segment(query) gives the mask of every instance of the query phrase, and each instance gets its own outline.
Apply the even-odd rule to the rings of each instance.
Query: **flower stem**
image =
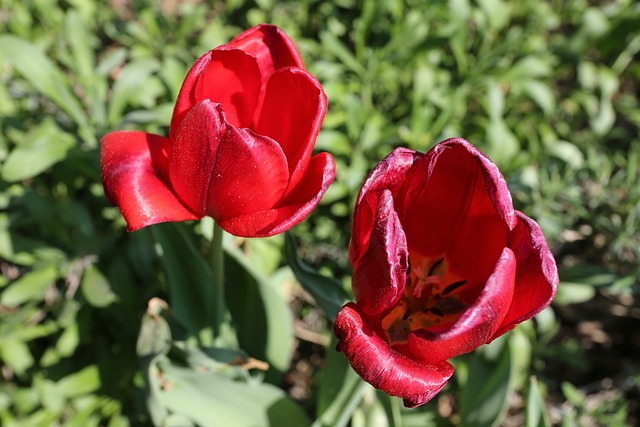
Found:
[[[223,321],[226,308],[224,289],[224,252],[222,244],[224,232],[222,228],[214,221],[213,226],[212,246],[211,255],[212,279],[213,292],[212,296],[214,300],[213,307],[215,308],[213,321],[214,331],[216,338],[220,336],[220,329]]]

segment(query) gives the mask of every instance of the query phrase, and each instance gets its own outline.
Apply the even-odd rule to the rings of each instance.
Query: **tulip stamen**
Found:
[[[410,332],[415,330],[426,329],[439,324],[454,322],[469,305],[465,303],[463,295],[458,295],[455,291],[467,284],[468,280],[460,280],[460,277],[451,272],[446,257],[435,259],[420,260],[419,264],[408,262],[404,292],[399,302],[381,321],[381,326],[385,333],[390,344],[402,345],[406,343]]]
[[[442,295],[447,295],[449,294],[460,287],[466,284],[467,282],[466,280],[462,280],[450,284],[442,291]]]
[[[428,272],[428,276],[432,276],[434,275],[437,268],[443,263],[444,259],[445,258],[440,258],[439,260],[434,263],[431,267]]]
[[[428,310],[432,313],[439,317],[444,317],[445,315],[445,313],[441,310],[436,307],[432,307]]]

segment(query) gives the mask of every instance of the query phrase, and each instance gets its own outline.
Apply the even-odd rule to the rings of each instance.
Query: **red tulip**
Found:
[[[489,158],[463,139],[448,139],[425,154],[402,148],[396,149],[373,170],[361,189],[354,212],[350,259],[353,269],[352,285],[356,302],[346,304],[336,318],[335,332],[339,340],[338,350],[343,352],[356,372],[368,382],[389,394],[402,397],[406,407],[424,404],[441,390],[454,372],[447,360],[490,342],[547,307],[555,294],[558,282],[557,267],[538,224],[513,208],[510,194],[502,175]]]
[[[130,231],[159,222],[192,220],[211,215],[226,232],[245,237],[263,237],[283,232],[303,220],[317,205],[335,177],[335,164],[328,152],[310,156],[327,108],[327,98],[319,82],[307,71],[293,42],[279,28],[269,25],[260,25],[242,33],[230,42],[210,51],[198,59],[186,76],[175,106],[168,138],[143,132],[121,131],[107,134],[101,141],[101,164],[103,183],[107,197],[120,208]]]

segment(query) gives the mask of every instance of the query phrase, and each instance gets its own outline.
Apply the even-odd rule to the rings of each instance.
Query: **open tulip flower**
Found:
[[[260,25],[242,33],[230,42],[208,52],[197,60],[187,75],[179,94],[172,117],[168,138],[138,131],[120,131],[107,134],[101,141],[101,164],[103,183],[107,197],[120,208],[130,231],[160,222],[194,220],[210,215],[226,232],[245,237],[263,237],[283,232],[303,220],[317,205],[335,177],[335,164],[329,153],[311,154],[327,108],[326,96],[319,82],[307,71],[295,46],[283,31],[271,25]]]
[[[345,305],[338,315],[335,324],[338,345],[356,372],[375,387],[391,395],[403,397],[406,407],[424,404],[441,390],[454,372],[447,360],[490,342],[547,307],[554,296],[558,282],[557,268],[540,228],[534,221],[513,208],[510,193],[498,168],[481,152],[463,139],[450,139],[442,142],[425,154],[399,147],[375,167],[361,189],[354,212],[350,259],[353,269],[352,284],[355,300]]]

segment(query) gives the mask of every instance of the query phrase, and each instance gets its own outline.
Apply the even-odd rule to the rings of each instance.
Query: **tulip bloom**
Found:
[[[399,147],[375,167],[363,185],[355,206],[352,237],[349,256],[353,269],[352,287],[356,301],[346,304],[338,315],[335,324],[338,345],[356,372],[375,387],[391,395],[403,397],[406,407],[418,406],[428,401],[443,388],[454,371],[447,359],[469,352],[483,344],[488,343],[536,314],[549,305],[556,292],[558,277],[555,262],[538,225],[522,213],[514,210],[507,186],[497,167],[481,152],[463,139],[448,139],[424,154]]]
[[[319,82],[307,71],[293,42],[279,28],[269,25],[259,25],[240,34],[229,43],[208,52],[197,60],[185,78],[174,109],[168,137],[133,131],[110,132],[101,140],[101,164],[103,183],[107,197],[120,208],[130,231],[160,222],[193,220],[211,215],[226,232],[245,237],[265,237],[285,231],[303,220],[317,205],[335,177],[335,163],[329,153],[311,154],[327,108],[326,96]]]

